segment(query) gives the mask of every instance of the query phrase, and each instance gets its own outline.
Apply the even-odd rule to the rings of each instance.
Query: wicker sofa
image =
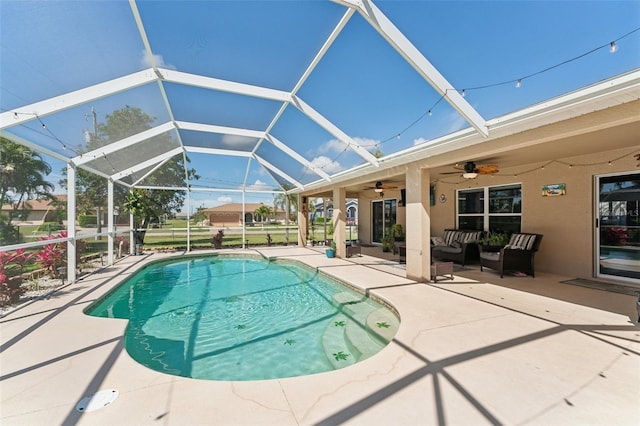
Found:
[[[504,247],[497,250],[482,246],[479,247],[480,251],[480,267],[481,271],[486,267],[493,269],[500,273],[501,279],[506,271],[514,271],[528,274],[535,278],[534,262],[535,254],[539,249],[543,236],[542,234],[522,233],[516,233],[511,235],[509,243]]]
[[[478,246],[484,235],[484,231],[472,230],[445,229],[442,237],[431,237],[431,254],[433,260],[442,261],[451,261],[459,263],[463,266],[468,262],[479,258],[479,253]]]

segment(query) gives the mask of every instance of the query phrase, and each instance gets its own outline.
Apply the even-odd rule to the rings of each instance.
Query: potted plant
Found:
[[[336,245],[335,241],[332,241],[330,247],[325,250],[326,256],[329,258],[334,258],[335,256],[336,249]]]
[[[404,242],[405,240],[405,234],[403,228],[404,227],[400,224],[397,223],[392,226],[392,233],[394,241],[399,242]]]
[[[503,247],[508,244],[509,240],[509,235],[505,233],[495,232],[490,232],[486,237],[482,239],[482,244],[486,246]]]
[[[393,232],[389,232],[383,237],[382,242],[382,244],[383,252],[389,252],[393,250],[394,242]]]
[[[223,229],[219,229],[217,233],[213,236],[212,241],[212,243],[214,247],[214,249],[221,249],[222,247],[222,243],[224,235],[224,233]]]

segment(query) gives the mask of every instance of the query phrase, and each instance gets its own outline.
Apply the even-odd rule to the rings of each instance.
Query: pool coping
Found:
[[[66,423],[91,424],[245,424],[368,424],[497,423],[639,423],[640,329],[623,315],[470,278],[472,273],[455,274],[454,281],[436,284],[420,283],[377,269],[374,260],[327,259],[321,252],[299,247],[258,249],[264,256],[296,259],[377,294],[397,308],[401,316],[400,328],[391,343],[375,356],[346,368],[308,376],[252,382],[216,382],[163,375],[136,364],[122,349],[121,338],[127,320],[114,321],[84,316],[84,307],[106,293],[128,275],[140,269],[146,260],[176,256],[181,253],[148,255],[129,258],[2,319],[1,385],[2,411],[0,418],[3,424]],[[73,408],[84,396],[103,389],[119,389],[120,397],[106,408],[90,413],[78,413]],[[547,277],[541,272],[534,281],[515,281],[527,285],[550,285],[563,277]],[[606,296],[625,303],[633,297],[614,294]],[[602,293],[580,287],[577,291],[586,295]]]

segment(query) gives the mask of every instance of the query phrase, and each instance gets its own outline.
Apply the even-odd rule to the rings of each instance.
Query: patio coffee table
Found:
[[[453,280],[453,268],[454,262],[435,262],[431,264],[430,277],[433,282],[437,282],[437,276],[442,276],[449,275],[449,278],[444,278]]]

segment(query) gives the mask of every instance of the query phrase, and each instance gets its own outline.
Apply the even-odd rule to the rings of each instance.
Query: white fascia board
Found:
[[[84,164],[102,156],[110,154],[117,151],[131,146],[148,139],[170,131],[176,127],[170,122],[168,122],[152,128],[118,141],[89,152],[80,155],[73,158],[73,162],[78,165]]]
[[[187,130],[229,135],[249,137],[259,139],[265,137],[265,132],[247,129],[229,127],[197,123],[192,122],[176,121],[175,123],[178,129],[183,130]]]
[[[187,152],[206,154],[222,155],[227,156],[247,157],[250,158],[252,157],[252,153],[249,151],[244,151],[230,150],[211,148],[201,147],[185,146],[184,149]]]
[[[407,38],[377,7],[371,0],[340,0],[339,3],[352,8],[356,8],[359,12],[387,41],[429,84],[446,99],[448,103],[466,119],[472,127],[485,137],[489,134],[486,122],[483,118],[442,75]]]
[[[374,166],[378,166],[378,161],[376,157],[357,143],[349,136],[340,129],[297,96],[293,96],[292,103],[297,108],[304,114],[323,128],[335,137],[350,147],[360,156],[366,161]]]
[[[173,70],[159,69],[163,77],[164,81],[193,86],[214,90],[279,101],[284,102],[290,101],[290,95],[288,92],[235,82],[192,74]]]
[[[88,87],[45,100],[11,110],[0,114],[0,129],[2,129],[27,122],[35,119],[38,117],[42,118],[50,114],[70,108],[108,96],[155,81],[158,78],[152,69],[149,69]]]
[[[321,169],[314,165],[309,161],[271,134],[268,134],[266,138],[268,140],[275,146],[303,165],[308,168],[328,182],[331,182],[331,177],[325,172]]]
[[[277,174],[288,181],[292,183],[297,187],[304,190],[304,186],[299,182],[278,168],[267,161],[263,159],[257,155],[254,155],[254,157],[259,164]]]
[[[118,180],[129,175],[130,174],[154,165],[165,160],[183,152],[183,147],[178,147],[143,162],[139,163],[134,166],[117,173],[110,177],[114,180]]]
[[[636,97],[636,99],[640,98],[640,68],[633,71],[614,78],[603,81],[569,93],[493,119],[488,121],[489,128],[493,130],[549,114],[556,114],[559,110],[575,109],[579,106],[587,103],[594,102],[598,99],[604,97],[612,97],[614,100],[614,104],[624,103],[624,101],[616,102],[615,101],[624,99],[617,96],[621,92],[629,92]],[[549,124],[558,120],[549,119]]]

